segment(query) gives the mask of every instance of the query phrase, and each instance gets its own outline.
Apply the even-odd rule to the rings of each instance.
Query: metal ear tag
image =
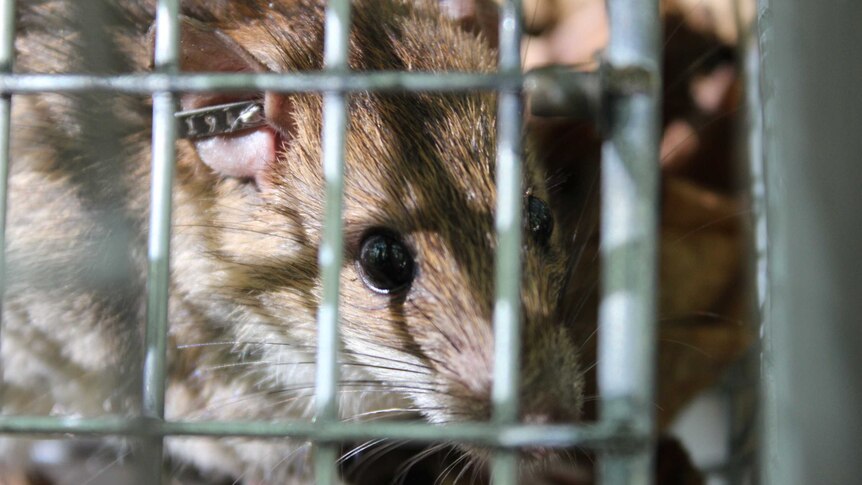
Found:
[[[195,139],[233,133],[262,126],[267,123],[264,114],[264,108],[261,102],[255,101],[244,101],[240,102],[211,106],[199,109],[178,112],[174,114],[179,123],[178,138]]]

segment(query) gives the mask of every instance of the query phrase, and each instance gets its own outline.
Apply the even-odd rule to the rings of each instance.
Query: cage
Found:
[[[136,442],[137,457],[133,467],[139,483],[166,483],[163,462],[165,441],[182,436],[308,440],[314,447],[314,482],[337,483],[341,442],[391,440],[422,443],[466,443],[491,448],[490,481],[496,484],[519,483],[518,449],[581,447],[597,452],[599,483],[650,483],[654,480],[656,373],[660,118],[662,40],[657,0],[607,0],[610,37],[599,68],[588,72],[559,68],[522,73],[522,6],[519,0],[506,1],[499,18],[499,64],[490,73],[350,71],[348,50],[353,13],[348,0],[329,0],[325,11],[324,70],[291,74],[253,73],[213,74],[180,71],[180,8],[178,0],[156,2],[153,72],[132,74],[46,74],[12,71],[19,12],[51,3],[2,1],[0,100],[0,229],[5,227],[14,100],[33,93],[93,93],[92,102],[105,92],[152,96],[152,158],[146,284],[146,327],[136,415],[79,416],[15,414],[0,415],[0,433],[12,436],[124,436]],[[860,74],[859,34],[849,19],[862,18],[861,6],[845,3],[828,8],[798,1],[775,5],[761,1],[752,34],[740,36],[747,82],[746,134],[751,183],[757,306],[762,318],[760,376],[762,407],[743,402],[742,411],[729,419],[731,459],[719,472],[728,483],[853,483],[858,474],[859,388],[857,351],[862,333],[854,324],[856,304],[852,252],[859,237],[853,218],[857,175],[852,156],[859,151],[860,97],[853,95],[853,82]],[[350,95],[357,93],[459,93],[497,91],[496,187],[493,328],[493,408],[488,421],[441,425],[395,422],[349,422],[339,418],[340,340],[339,284],[344,264],[343,192]],[[180,123],[176,117],[180,93],[214,92],[321,93],[325,223],[317,259],[323,287],[317,317],[312,421],[226,421],[165,419],[172,198]],[[522,91],[527,90],[534,113],[587,117],[600,124],[604,135],[601,154],[601,301],[598,308],[600,420],[585,424],[520,423],[521,285],[522,210]],[[759,373],[756,356],[727,380],[729,395],[739,399],[739,385]],[[91,16],[78,21],[98,24],[104,14],[95,3],[82,9]],[[0,267],[6,289],[8,265],[4,255]],[[108,150],[121,150],[124,142],[114,138]]]

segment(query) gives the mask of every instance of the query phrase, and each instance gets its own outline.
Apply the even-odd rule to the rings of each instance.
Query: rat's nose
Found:
[[[580,421],[581,414],[576,395],[561,395],[552,389],[536,389],[535,384],[522,390],[520,419],[522,423],[537,425],[572,424]]]
[[[577,422],[578,414],[575,410],[555,409],[550,410],[529,412],[522,415],[521,421],[523,424],[534,425],[571,424]]]

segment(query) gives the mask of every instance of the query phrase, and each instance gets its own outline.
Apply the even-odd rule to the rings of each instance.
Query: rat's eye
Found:
[[[414,263],[412,255],[401,240],[393,233],[383,230],[376,230],[365,236],[361,244],[359,256],[357,263],[357,269],[365,284],[371,289],[377,292],[386,294],[395,292],[405,288],[411,283],[414,277]]]
[[[538,243],[545,244],[550,240],[554,225],[553,216],[549,207],[545,202],[533,196],[528,196],[525,218],[524,222],[526,227],[530,232]]]

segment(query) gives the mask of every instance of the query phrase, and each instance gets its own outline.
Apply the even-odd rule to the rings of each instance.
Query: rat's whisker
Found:
[[[380,439],[372,440],[365,442],[353,448],[347,452],[341,455],[341,456],[336,462],[337,465],[342,465],[346,461],[350,459],[358,454],[363,452],[369,448],[377,445],[386,441],[385,437],[384,439]]]

